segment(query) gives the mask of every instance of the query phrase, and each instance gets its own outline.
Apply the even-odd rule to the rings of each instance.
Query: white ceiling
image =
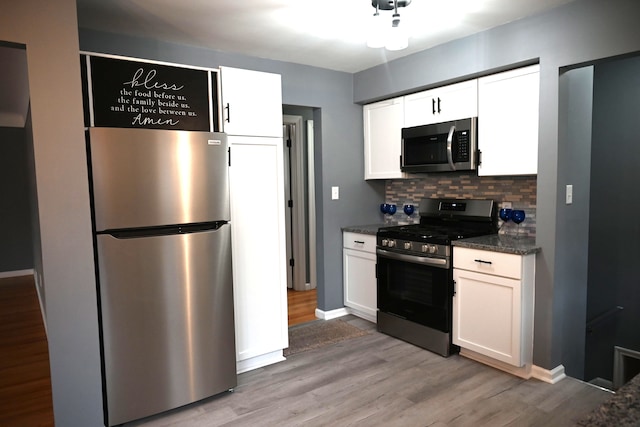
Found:
[[[371,49],[366,46],[367,22],[374,12],[370,0],[345,0],[337,1],[305,0],[77,0],[79,27],[84,28],[144,37],[264,58],[303,64],[353,73],[422,50],[556,7],[574,0],[413,0],[407,7],[399,9],[402,25],[407,25],[411,34],[408,48],[402,51],[393,52],[383,49]],[[381,15],[390,19],[392,12],[382,10]]]
[[[296,63],[353,73],[456,39],[553,8],[575,0],[414,0],[406,7],[400,8],[401,24],[407,26],[411,35],[408,49],[393,52],[383,49],[371,49],[366,46],[367,23],[374,11],[370,0],[344,0],[340,1],[302,0],[77,0],[79,27],[202,47],[257,57]],[[0,46],[0,126],[24,126],[28,105],[27,62],[24,50]],[[383,17],[390,19],[391,12],[381,11]]]

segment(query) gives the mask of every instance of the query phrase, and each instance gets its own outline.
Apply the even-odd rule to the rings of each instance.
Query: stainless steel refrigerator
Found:
[[[226,135],[218,133],[139,129],[89,128],[88,149],[95,232],[105,401],[105,416],[109,425],[115,425],[175,408],[236,387],[236,368],[231,258],[231,242],[228,169],[229,157]]]

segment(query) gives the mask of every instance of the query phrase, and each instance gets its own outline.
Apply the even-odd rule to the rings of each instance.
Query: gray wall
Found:
[[[584,205],[585,201],[579,198],[587,194],[588,180],[567,182],[562,172],[575,159],[560,155],[560,147],[568,142],[559,135],[560,73],[562,67],[590,62],[640,50],[640,28],[637,24],[637,18],[640,14],[640,3],[636,0],[577,0],[550,12],[517,21],[459,40],[430,49],[354,75],[354,101],[363,103],[471,77],[529,62],[539,60],[541,69],[537,226],[537,244],[543,248],[536,265],[536,299],[534,345],[534,363],[549,370],[563,363],[572,373],[582,362],[583,357],[573,347],[575,335],[584,335],[583,329],[578,329],[574,316],[585,309],[583,301],[573,301],[569,296],[585,287],[583,279],[587,261],[585,255],[577,259],[572,253],[586,237],[582,236],[574,238],[558,231],[567,226],[567,221],[576,205]],[[574,184],[574,206],[568,206],[558,202],[564,198],[565,184]],[[581,304],[568,310],[566,304]],[[582,180],[583,174],[579,173],[574,178]],[[561,265],[567,268],[556,269]]]
[[[316,182],[318,281],[318,309],[331,310],[343,307],[341,237],[341,227],[351,225],[380,221],[376,206],[383,198],[384,182],[364,182],[362,108],[353,103],[352,74],[294,64],[214,51],[195,47],[80,29],[80,46],[83,51],[105,53],[214,68],[228,66],[282,74],[283,104],[310,107],[314,107],[314,121],[316,128]],[[340,186],[340,200],[331,201],[331,186]]]
[[[24,128],[12,128],[0,127],[0,272],[7,272],[33,269],[33,258],[31,224],[31,214],[29,194],[29,180],[27,164],[28,154],[26,135]]]
[[[591,201],[590,205],[587,319],[593,319],[618,306],[624,307],[622,311],[593,326],[593,332],[587,336],[585,379],[589,380],[595,377],[613,380],[613,346],[617,345],[640,352],[640,335],[637,330],[640,323],[640,280],[637,266],[640,255],[640,223],[637,216],[640,211],[639,171],[640,143],[640,56],[595,65],[593,100],[593,130],[591,180]]]
[[[563,261],[556,264],[556,280],[566,282],[567,286],[558,286],[555,297],[557,306],[563,307],[563,321],[556,326],[563,329],[561,334],[564,338],[563,362],[568,375],[583,379],[584,365],[586,308],[587,288],[587,263],[589,244],[589,203],[593,93],[593,67],[589,66],[565,72],[560,78],[559,136],[558,163],[563,165],[558,171],[558,183],[574,184],[573,201],[572,205],[565,205],[565,191],[559,188],[557,204],[564,208],[558,210],[557,223],[557,253],[563,255]]]
[[[96,293],[84,136],[76,8],[75,0],[59,0],[53,3],[37,0],[3,1],[0,16],[0,40],[26,45],[31,115],[26,130],[35,169],[31,175],[37,190],[37,203],[33,204],[37,217],[34,221],[38,228],[34,233],[34,264],[40,296],[46,288],[45,306],[55,422],[56,426],[100,426],[103,422]]]

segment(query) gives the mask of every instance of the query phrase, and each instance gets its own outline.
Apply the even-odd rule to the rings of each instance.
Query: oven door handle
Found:
[[[424,257],[412,255],[408,255],[377,248],[376,250],[376,254],[383,257],[390,259],[401,261],[409,262],[417,264],[426,265],[445,269],[449,268],[449,260],[440,258]]]

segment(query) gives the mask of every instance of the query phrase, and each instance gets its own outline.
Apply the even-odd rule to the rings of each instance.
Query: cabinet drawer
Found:
[[[365,234],[350,232],[343,232],[343,247],[345,248],[358,250],[373,253],[375,253],[376,245],[376,236],[374,235]]]
[[[454,268],[512,278],[519,279],[522,277],[522,258],[520,255],[458,247],[454,247],[453,258]]]

